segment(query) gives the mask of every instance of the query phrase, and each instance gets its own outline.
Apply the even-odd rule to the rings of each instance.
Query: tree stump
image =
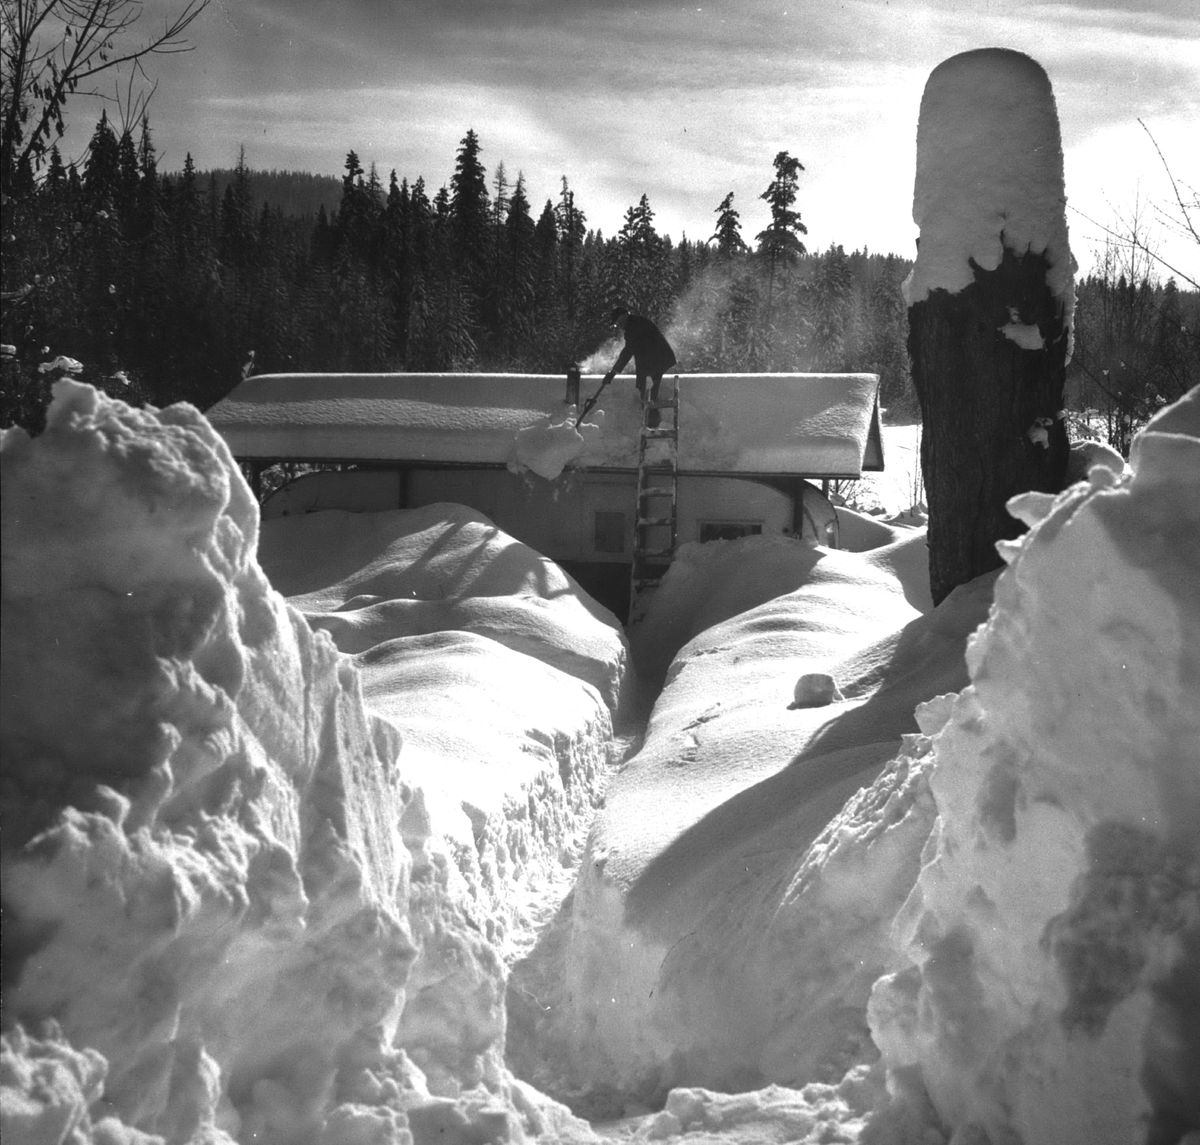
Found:
[[[1030,489],[1056,493],[1065,486],[1068,440],[1062,412],[1068,339],[1061,307],[1046,287],[1046,258],[1040,254],[1017,255],[1006,248],[999,268],[988,271],[971,262],[975,282],[956,294],[939,289],[909,308],[909,350],[922,419],[921,463],[926,492],[931,594],[936,605],[956,587],[1002,565],[994,542],[1018,536],[1025,527],[1004,508],[1009,498]],[[1019,326],[1032,343],[1035,326],[1047,343],[1040,348],[1024,348],[1001,331]],[[1009,321],[1012,309],[1025,321]]]
[[[1046,72],[1030,57],[1005,49],[982,49],[953,56],[932,71],[923,94],[918,129],[914,218],[920,230],[916,263],[904,290],[909,304],[909,354],[922,416],[922,467],[928,507],[931,594],[937,604],[955,588],[1001,565],[995,542],[1018,535],[1024,527],[1006,512],[1008,498],[1027,491],[1059,492],[1065,484],[1068,449],[1063,404],[1074,297],[1073,266],[1067,239],[1061,142],[1054,98]]]

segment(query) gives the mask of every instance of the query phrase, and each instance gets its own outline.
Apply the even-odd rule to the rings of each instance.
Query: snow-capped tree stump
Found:
[[[934,69],[924,91],[920,112],[914,218],[920,228],[917,262],[906,286],[913,379],[922,411],[922,467],[928,506],[931,593],[936,604],[954,588],[1002,564],[994,543],[1018,535],[1024,527],[1005,511],[1009,497],[1031,490],[1058,492],[1065,484],[1068,444],[1062,410],[1073,306],[1073,261],[1068,247],[1058,118],[1049,81],[1037,62],[1013,50],[985,49],[954,56]]]

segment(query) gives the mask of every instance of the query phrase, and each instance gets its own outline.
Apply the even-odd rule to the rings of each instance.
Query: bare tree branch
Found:
[[[1122,234],[1099,222],[1072,205],[1068,204],[1069,209],[1097,228],[1110,238],[1133,247],[1168,270],[1174,275],[1200,291],[1200,282],[1174,266],[1161,257],[1140,238],[1136,231],[1129,234]]]
[[[1181,194],[1178,183],[1153,134],[1140,117],[1137,121],[1149,138],[1157,153],[1171,185],[1179,211],[1179,218],[1174,221],[1178,224],[1181,220],[1183,229],[1200,245],[1200,236],[1193,221],[1191,211],[1200,204],[1195,201],[1191,204],[1186,203]]]
[[[183,0],[183,7],[147,37],[126,47],[121,43],[132,31],[142,12],[140,0],[0,0],[0,26],[4,31],[0,67],[3,90],[0,94],[0,175],[5,191],[10,189],[19,169],[37,170],[48,151],[52,133],[64,134],[64,107],[70,96],[101,94],[93,88],[81,90],[81,86],[103,74],[129,67],[145,79],[143,61],[153,55],[169,55],[193,49],[183,35],[209,4],[211,0]]]

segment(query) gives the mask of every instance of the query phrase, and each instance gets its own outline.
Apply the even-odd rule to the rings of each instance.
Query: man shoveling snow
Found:
[[[612,310],[612,325],[624,331],[625,342],[616,362],[603,378],[601,390],[633,359],[635,365],[637,389],[644,403],[647,399],[647,380],[651,383],[649,397],[650,402],[657,402],[663,374],[676,364],[676,356],[666,338],[652,321],[623,307]],[[647,415],[647,424],[652,427],[659,424],[659,412],[653,409]],[[585,407],[580,421],[599,396],[598,392]]]

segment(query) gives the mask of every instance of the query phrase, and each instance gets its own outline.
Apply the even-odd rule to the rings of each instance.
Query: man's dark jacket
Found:
[[[632,357],[638,377],[659,378],[676,363],[676,357],[670,345],[655,324],[647,318],[631,313],[627,319],[624,332],[625,336],[624,346],[611,372],[618,375]]]

